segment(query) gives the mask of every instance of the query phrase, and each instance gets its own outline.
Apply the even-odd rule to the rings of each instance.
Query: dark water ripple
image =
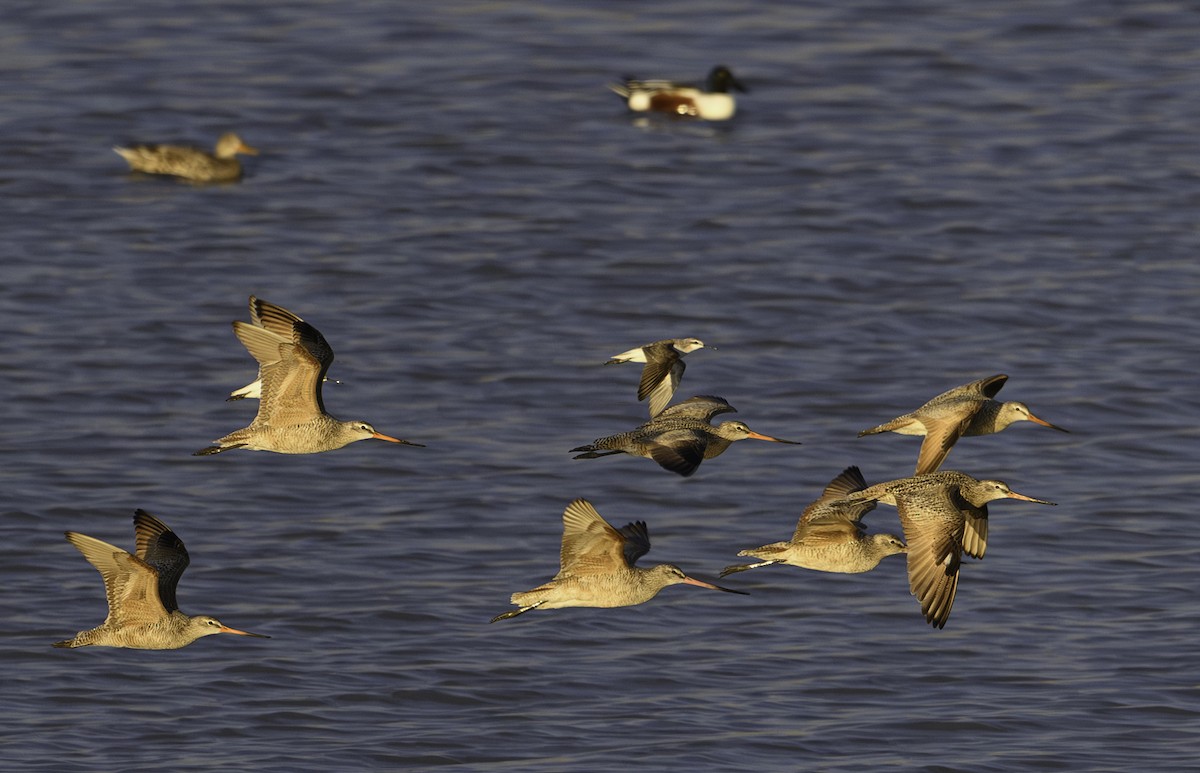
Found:
[[[464,769],[530,771],[657,769],[1184,770],[1194,766],[1198,720],[1193,510],[1200,403],[1195,394],[1200,292],[1195,214],[1200,195],[1195,12],[1174,4],[860,2],[816,4],[334,4],[313,0],[275,7],[217,2],[197,10],[105,2],[15,3],[3,20],[0,191],[9,207],[0,265],[3,525],[0,608],[5,687],[0,736],[7,764],[28,771]],[[564,503],[588,496],[610,520],[648,520],[656,559],[711,578],[743,548],[786,537],[803,505],[848,463],[878,481],[910,473],[915,439],[854,436],[950,386],[1001,371],[1012,376],[1003,393],[1073,431],[1068,436],[1029,426],[959,444],[950,464],[1060,505],[996,504],[988,560],[965,564],[953,617],[943,632],[923,625],[897,559],[862,577],[769,568],[729,579],[750,598],[673,587],[644,607],[535,614],[491,626],[509,596],[554,574]],[[188,454],[249,421],[255,406],[221,401],[255,371],[228,328],[251,292],[293,308],[321,329],[338,352],[326,405],[428,448],[363,443],[315,458],[236,453],[198,460]],[[130,546],[133,508],[159,513],[185,539],[194,560],[181,589],[184,606],[273,639],[213,638],[176,652],[60,651],[46,645],[103,619],[100,582],[60,535],[67,528]],[[634,458],[571,461],[567,449],[642,421],[634,366],[603,368],[606,357],[639,342],[691,334],[720,347],[690,356],[685,391],[725,395],[752,427],[804,445],[741,444],[685,481]],[[602,84],[622,74],[697,78],[723,60],[753,88],[727,126],[630,119]],[[110,146],[136,140],[208,142],[232,127],[261,150],[241,185],[206,188],[127,176]],[[881,506],[871,524],[895,532],[894,510]]]

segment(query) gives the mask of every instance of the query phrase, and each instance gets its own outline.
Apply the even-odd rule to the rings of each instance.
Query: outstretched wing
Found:
[[[563,536],[560,557],[560,575],[603,574],[615,571],[625,562],[625,547],[626,537],[608,524],[599,514],[591,503],[583,499],[577,499],[569,503],[563,513]]]
[[[291,339],[298,324],[305,321],[298,316],[282,307],[251,296],[251,316],[254,323],[286,339]],[[323,366],[322,377],[334,360],[333,350],[324,338],[314,327],[308,324],[302,342],[308,351]]]
[[[158,576],[155,569],[126,551],[103,541],[75,532],[66,532],[66,537],[100,573],[104,582],[109,611],[105,624],[120,627],[149,623],[163,618],[165,611],[159,596]]]
[[[964,405],[960,411],[940,417],[926,416],[922,420],[927,432],[922,442],[914,475],[922,475],[938,471],[951,449],[969,426],[984,403],[980,400],[971,407]]]
[[[709,434],[697,430],[687,429],[680,429],[663,432],[647,443],[647,448],[651,458],[662,467],[685,477],[691,476],[704,459],[709,440]]]
[[[944,627],[952,608],[958,583],[964,520],[951,488],[937,486],[897,496],[897,506],[908,547],[907,565],[911,592],[919,601],[926,621],[938,628]]]
[[[844,498],[851,494],[866,489],[866,482],[858,467],[852,465],[841,472],[827,484],[821,496],[807,507],[798,520],[792,541],[829,539],[836,542],[843,542],[845,537],[858,538],[865,532],[860,519],[875,508],[877,503],[873,500],[848,501]]]
[[[640,557],[646,554],[651,547],[647,527],[644,521],[637,521],[625,525],[617,530],[625,539],[623,550],[624,558],[628,565],[632,567]]]
[[[326,367],[312,355],[308,347],[320,338],[320,334],[309,323],[297,322],[293,327],[291,338],[286,339],[266,329],[236,320],[233,325],[236,335],[250,353],[259,363],[262,382],[262,392],[258,415],[254,421],[284,425],[307,422],[324,410],[320,392],[320,386]]]
[[[686,400],[664,409],[655,419],[685,418],[711,422],[712,418],[723,413],[738,412],[723,398],[718,396],[704,395],[690,397]]]
[[[983,396],[989,399],[994,399],[1009,377],[1005,374],[998,374],[993,376],[973,382],[967,386],[978,391]]]
[[[162,521],[145,511],[138,508],[133,518],[136,532],[136,556],[155,570],[158,576],[158,593],[164,607],[168,612],[179,609],[176,598],[176,591],[179,580],[190,562],[190,557],[181,539]]]
[[[646,363],[643,368],[639,385],[638,400],[650,398],[649,407],[650,416],[655,417],[665,409],[677,389],[685,369],[685,365],[680,354],[675,348],[671,340],[652,343],[644,347]]]

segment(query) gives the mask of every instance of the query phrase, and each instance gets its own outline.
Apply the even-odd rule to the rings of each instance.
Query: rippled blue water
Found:
[[[0,752],[13,770],[400,770],[451,766],[486,771],[713,770],[1167,770],[1193,767],[1200,744],[1194,515],[1198,429],[1200,78],[1194,55],[1200,17],[1185,3],[809,3],[222,3],[190,11],[137,2],[12,3],[1,22],[4,232],[0,295],[3,522]],[[656,546],[647,558],[711,577],[743,548],[787,537],[801,508],[846,464],[859,464],[871,482],[909,474],[917,440],[855,435],[959,383],[1002,371],[1011,375],[1003,395],[1072,430],[1069,436],[1028,425],[960,443],[947,464],[1060,505],[995,504],[988,560],[965,565],[954,614],[942,632],[923,623],[898,558],[861,577],[772,568],[730,578],[749,598],[674,587],[640,608],[543,612],[489,626],[512,593],[555,573],[563,505],[583,495],[612,521],[647,520]],[[250,420],[254,405],[221,401],[255,371],[230,331],[251,292],[292,309],[319,327],[339,354],[325,400],[331,412],[429,446],[421,449],[365,442],[312,458],[239,452],[198,459],[189,453]],[[132,547],[132,510],[156,512],[185,539],[194,560],[179,589],[182,607],[273,638],[210,637],[182,651],[54,650],[47,645],[103,619],[100,578],[61,537],[67,528]],[[739,444],[686,480],[629,457],[572,462],[566,449],[641,422],[636,366],[601,368],[607,356],[648,340],[693,335],[720,348],[691,354],[683,392],[725,395],[751,427],[804,445]],[[603,84],[621,74],[698,79],[720,60],[751,88],[734,122],[716,125],[633,119]],[[110,146],[136,140],[208,143],[231,128],[262,150],[240,185],[207,188],[129,176]],[[894,532],[895,510],[880,507],[869,522]]]

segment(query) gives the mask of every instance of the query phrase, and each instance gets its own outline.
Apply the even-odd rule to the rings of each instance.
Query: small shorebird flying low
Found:
[[[652,419],[664,410],[677,389],[685,369],[682,357],[690,352],[706,347],[703,342],[695,338],[678,338],[656,341],[615,355],[605,364],[616,364],[628,362],[645,363],[641,376],[638,393],[639,401],[649,399],[649,414]]]
[[[609,608],[642,604],[654,598],[664,587],[681,583],[743,595],[747,594],[692,578],[674,565],[661,564],[647,569],[635,566],[636,560],[651,549],[646,524],[640,521],[615,529],[604,520],[588,500],[576,499],[569,504],[563,513],[563,532],[559,572],[548,582],[531,590],[512,594],[510,602],[520,608],[496,616],[490,622],[511,618],[537,608],[594,607]]]
[[[232,322],[235,334],[259,364],[261,395],[258,413],[250,425],[218,439],[213,446],[198,451],[193,455],[210,455],[236,448],[291,454],[307,454],[335,450],[356,441],[370,438],[416,446],[421,445],[379,433],[366,421],[340,421],[325,411],[321,394],[325,373],[333,359],[333,352],[319,331],[287,310],[251,296],[252,318],[261,320],[261,326],[239,321]]]
[[[859,437],[890,431],[899,434],[925,436],[919,452],[915,474],[920,475],[937,471],[956,442],[963,435],[982,435],[998,433],[1017,421],[1029,421],[1063,432],[1067,430],[1035,416],[1023,402],[1000,402],[993,399],[1007,380],[1008,375],[998,374],[950,390],[932,399],[914,411],[859,433]]]
[[[190,616],[180,612],[176,600],[177,585],[190,560],[183,543],[164,523],[141,509],[135,511],[136,556],[101,540],[74,532],[66,532],[66,537],[101,574],[105,586],[109,610],[107,618],[100,626],[77,634],[74,638],[54,643],[53,647],[66,648],[100,646],[142,649],[177,649],[188,645],[200,637],[223,633],[262,638],[270,637],[231,628],[206,615]]]
[[[736,102],[729,90],[748,91],[733,75],[727,66],[719,65],[710,70],[704,89],[694,85],[662,80],[640,80],[626,77],[622,82],[609,84],[610,89],[626,100],[629,109],[636,112],[650,111],[714,121],[731,119],[736,111]]]
[[[241,164],[236,158],[236,154],[257,155],[257,150],[247,145],[234,132],[221,135],[216,145],[214,155],[200,149],[186,146],[160,145],[137,145],[130,147],[114,147],[113,150],[127,161],[132,171],[175,176],[196,182],[231,182],[240,179],[243,172]]]
[[[721,576],[780,563],[820,571],[842,573],[860,573],[872,570],[887,556],[906,552],[907,548],[904,542],[896,535],[879,533],[868,535],[861,518],[876,507],[873,501],[849,501],[844,497],[866,488],[866,483],[858,467],[852,465],[832,480],[818,499],[806,507],[799,520],[791,540],[740,551],[738,555],[764,559],[759,563],[729,566],[721,572]]]
[[[715,426],[711,424],[711,418],[722,413],[737,411],[723,398],[714,396],[696,396],[666,409],[655,418],[630,431],[598,439],[587,445],[571,449],[572,453],[581,452],[574,459],[587,459],[622,453],[650,458],[664,468],[685,477],[692,475],[703,460],[719,456],[733,442],[749,438],[788,444],[799,443],[754,432],[741,421],[727,421]]]
[[[1056,504],[1013,492],[1006,483],[996,480],[979,480],[958,471],[943,471],[880,483],[847,495],[848,500],[860,502],[880,502],[897,507],[908,546],[907,567],[911,593],[919,600],[926,621],[938,628],[943,628],[950,614],[957,588],[962,553],[981,559],[986,551],[988,532],[987,502],[1008,498],[1048,505]]]

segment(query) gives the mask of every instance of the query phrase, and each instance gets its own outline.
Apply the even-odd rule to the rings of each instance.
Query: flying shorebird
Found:
[[[821,571],[843,573],[860,573],[872,570],[887,556],[907,552],[906,544],[896,535],[879,533],[868,535],[861,519],[875,507],[875,501],[848,501],[847,495],[867,488],[859,467],[850,466],[828,484],[819,498],[804,509],[790,541],[774,543],[757,548],[739,551],[738,555],[764,559],[758,563],[728,566],[721,572],[721,576],[775,564],[784,564]]]
[[[642,604],[652,599],[666,586],[682,583],[731,593],[746,594],[692,578],[674,565],[661,564],[647,569],[635,566],[636,560],[651,549],[646,524],[639,521],[614,530],[586,499],[576,499],[567,506],[563,515],[563,531],[559,572],[548,582],[531,590],[512,594],[510,602],[520,608],[497,615],[490,622],[511,618],[536,608],[595,607],[608,608]]]
[[[160,145],[137,145],[130,147],[116,147],[112,149],[129,163],[131,170],[146,173],[176,176],[196,182],[233,182],[242,177],[242,166],[236,158],[237,154],[258,155],[258,150],[246,145],[234,132],[221,135],[216,145],[215,154],[210,154],[200,149],[186,146]]]
[[[213,446],[199,450],[193,455],[209,455],[235,448],[293,454],[310,454],[338,449],[350,443],[369,438],[416,446],[421,445],[379,433],[365,421],[340,421],[326,412],[322,401],[321,390],[326,371],[333,359],[333,352],[322,335],[314,327],[282,308],[251,296],[251,304],[256,305],[261,327],[238,320],[232,323],[235,334],[259,364],[262,390],[258,413],[250,425],[218,439]],[[290,336],[278,331],[287,330],[290,323]]]
[[[880,483],[847,495],[848,500],[862,502],[880,502],[897,507],[908,546],[907,568],[911,592],[919,601],[926,621],[938,628],[944,627],[955,599],[962,553],[981,559],[986,551],[988,532],[987,502],[1007,498],[1049,505],[1056,504],[1013,492],[1006,483],[998,480],[979,480],[958,471],[943,471]]]
[[[270,637],[231,628],[206,615],[190,616],[180,612],[176,600],[176,589],[181,576],[189,564],[189,556],[180,538],[157,518],[141,509],[135,511],[136,555],[90,536],[68,531],[66,537],[100,573],[104,581],[109,609],[107,618],[100,626],[79,633],[72,639],[54,643],[53,647],[66,648],[100,646],[142,649],[177,649],[188,645],[200,637],[222,633],[264,638]]]
[[[956,442],[963,435],[984,435],[999,432],[1018,421],[1029,421],[1064,432],[1068,430],[1034,416],[1023,402],[1002,402],[993,399],[1007,380],[1008,375],[998,374],[950,390],[932,399],[916,410],[873,428],[861,431],[858,437],[890,431],[900,434],[925,436],[919,454],[915,474],[920,475],[937,471]]]
[[[736,111],[736,103],[730,90],[747,91],[726,66],[718,65],[709,72],[704,89],[694,85],[662,80],[641,80],[626,77],[622,82],[609,84],[609,88],[625,100],[629,109],[636,112],[653,111],[680,117],[696,117],[704,120],[717,121],[731,119]]]
[[[715,426],[711,424],[711,419],[718,414],[737,411],[724,398],[713,396],[696,396],[666,409],[656,417],[628,432],[597,439],[590,444],[574,448],[572,452],[581,452],[573,459],[587,459],[622,453],[650,458],[664,468],[685,477],[692,475],[704,459],[720,456],[732,442],[749,438],[788,444],[799,443],[754,432],[741,421],[727,421]]]
[[[649,413],[651,418],[655,417],[667,406],[677,389],[685,369],[683,355],[705,347],[703,342],[695,338],[678,338],[656,341],[615,355],[605,364],[615,364],[629,362],[645,363],[641,376],[638,393],[638,401],[649,399]]]

